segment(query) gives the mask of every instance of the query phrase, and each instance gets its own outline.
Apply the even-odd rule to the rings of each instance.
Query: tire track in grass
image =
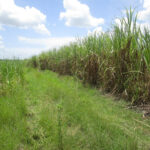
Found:
[[[61,113],[62,109],[60,102],[59,97],[54,100],[51,97],[51,82],[48,82],[50,76],[45,75],[40,72],[36,71],[32,71],[34,72],[29,72],[26,76],[28,82],[27,87],[27,104],[28,112],[27,116],[28,132],[28,137],[27,144],[24,148],[24,150],[63,150],[61,127],[62,122],[61,117],[62,117]]]
[[[41,104],[38,98],[38,97],[37,95],[37,99],[32,99],[34,98],[30,95],[32,97],[28,98],[27,103],[28,113],[27,118],[28,134],[28,139],[27,143],[28,145],[27,147],[34,150],[42,149],[42,145],[44,138],[44,134],[43,127],[42,129],[39,125],[40,116],[39,118],[39,113],[41,108]]]
[[[42,84],[39,82],[38,84],[37,82],[40,75],[38,72],[27,73],[26,76],[27,83],[26,88],[26,92],[25,90],[27,97],[26,96],[27,109],[28,113],[27,114],[27,133],[28,137],[26,143],[24,147],[24,150],[42,150],[43,148],[44,138],[45,140],[44,130],[39,124],[40,117],[39,114],[43,106],[42,105],[42,100],[41,98],[43,93],[40,90]]]

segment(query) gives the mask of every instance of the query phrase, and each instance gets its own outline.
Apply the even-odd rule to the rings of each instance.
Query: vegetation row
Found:
[[[32,57],[29,62],[29,64],[36,68],[37,67],[43,70],[47,69],[52,71],[57,72],[62,75],[71,75],[76,76],[84,82],[92,85],[114,94],[123,98],[129,101],[133,104],[137,104],[148,103],[150,102],[150,31],[146,28],[142,29],[138,23],[137,18],[139,16],[134,13],[134,10],[131,9],[126,11],[126,16],[120,19],[120,24],[113,24],[110,30],[106,32],[102,33],[97,33],[93,34],[81,39],[77,39],[76,42],[72,43],[68,46],[64,46],[57,50],[55,49],[48,52],[42,53],[41,55]]]

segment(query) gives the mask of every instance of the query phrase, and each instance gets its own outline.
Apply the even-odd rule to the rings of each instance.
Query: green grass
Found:
[[[24,66],[22,61],[18,60],[1,60],[0,63],[0,96],[9,94],[9,93],[13,92],[13,90],[17,84],[23,84],[24,80],[24,69],[23,71]]]
[[[65,76],[67,77],[62,77],[55,73],[48,71],[42,72],[34,69],[26,68],[24,76],[25,81],[24,85],[18,84],[12,92],[0,98],[0,147],[4,150],[78,150],[139,150],[148,150],[150,147],[150,120],[144,119],[142,118],[142,114],[133,110],[126,109],[127,103],[121,100],[117,102],[112,96],[104,95],[97,89],[91,88],[89,85],[83,86],[81,82],[76,78]]]
[[[26,127],[27,127],[26,123],[26,119],[25,114],[26,116],[26,111],[25,94],[22,86],[18,86],[17,85],[15,93],[14,91],[13,94],[9,94],[9,96],[0,97],[0,150],[1,148],[4,150],[17,150],[18,148],[18,147],[23,140],[25,140],[26,136]]]
[[[85,87],[77,80],[71,77],[61,77],[56,74],[49,71],[40,72],[36,70],[28,70],[25,76],[28,83],[24,91],[27,96],[27,126],[28,130],[27,135],[27,140],[22,145],[25,150],[36,150],[40,149],[47,150],[101,150],[99,149],[108,150],[135,150],[139,149],[148,150],[150,147],[150,121],[142,119],[142,114],[138,113],[133,110],[125,109],[127,104],[123,100],[117,101],[113,100],[113,97],[109,96],[104,96],[96,89],[87,86]]]
[[[25,140],[26,136],[26,117],[25,119],[26,111],[25,94],[23,89],[24,77],[23,65],[21,61],[17,60],[1,60],[0,63],[0,149],[9,150],[18,149],[18,147],[23,140]]]

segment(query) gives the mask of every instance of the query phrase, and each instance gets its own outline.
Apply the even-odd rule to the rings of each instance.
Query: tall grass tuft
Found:
[[[16,86],[16,84],[23,84],[24,78],[23,65],[21,61],[17,60],[1,60],[0,63],[0,96],[3,96],[10,92],[14,90]]]
[[[36,57],[34,56],[30,61],[33,67],[38,67],[42,70],[48,69],[63,75],[72,75],[76,76],[84,82],[95,86],[101,88],[107,92],[110,92],[116,95],[124,98],[134,104],[150,103],[150,74],[149,70],[150,66],[150,31],[145,28],[143,32],[137,22],[137,16],[134,11],[130,8],[129,10],[126,10],[126,17],[120,19],[120,24],[114,24],[111,30],[104,33],[98,34],[100,35],[94,34],[86,37],[86,38],[78,40],[68,46],[64,46],[59,49],[44,53]]]

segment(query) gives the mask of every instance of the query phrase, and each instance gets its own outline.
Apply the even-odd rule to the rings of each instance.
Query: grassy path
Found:
[[[31,70],[27,72],[25,77],[27,82],[25,88],[18,90],[19,98],[17,94],[15,99],[20,98],[23,103],[22,105],[18,105],[19,108],[21,106],[25,109],[21,116],[16,121],[21,120],[20,124],[13,128],[19,134],[12,136],[13,140],[12,141],[11,136],[7,139],[7,143],[14,143],[18,146],[11,146],[4,145],[0,134],[0,146],[3,145],[3,150],[11,150],[15,149],[20,150],[136,150],[138,149],[149,150],[150,146],[150,121],[142,119],[141,114],[130,110],[125,109],[126,103],[122,101],[116,102],[107,96],[102,96],[98,90],[87,87],[83,87],[81,83],[75,80],[71,77],[60,77],[56,74],[48,71],[43,72],[39,72],[35,70]],[[9,128],[7,132],[11,132]],[[13,138],[17,136],[17,139]]]
[[[83,87],[79,82],[75,81],[70,77],[59,77],[55,74],[47,71],[43,72],[31,71],[26,76],[28,83],[27,91],[28,99],[27,103],[28,105],[28,117],[27,119],[29,132],[28,143],[26,146],[26,149],[45,150],[49,149],[54,150],[98,150],[102,149],[107,150],[127,150],[146,149],[150,148],[150,121],[142,119],[141,114],[136,113],[133,111],[125,109],[125,103],[121,101],[120,102],[116,102],[105,96],[100,95],[100,94],[97,90]]]

